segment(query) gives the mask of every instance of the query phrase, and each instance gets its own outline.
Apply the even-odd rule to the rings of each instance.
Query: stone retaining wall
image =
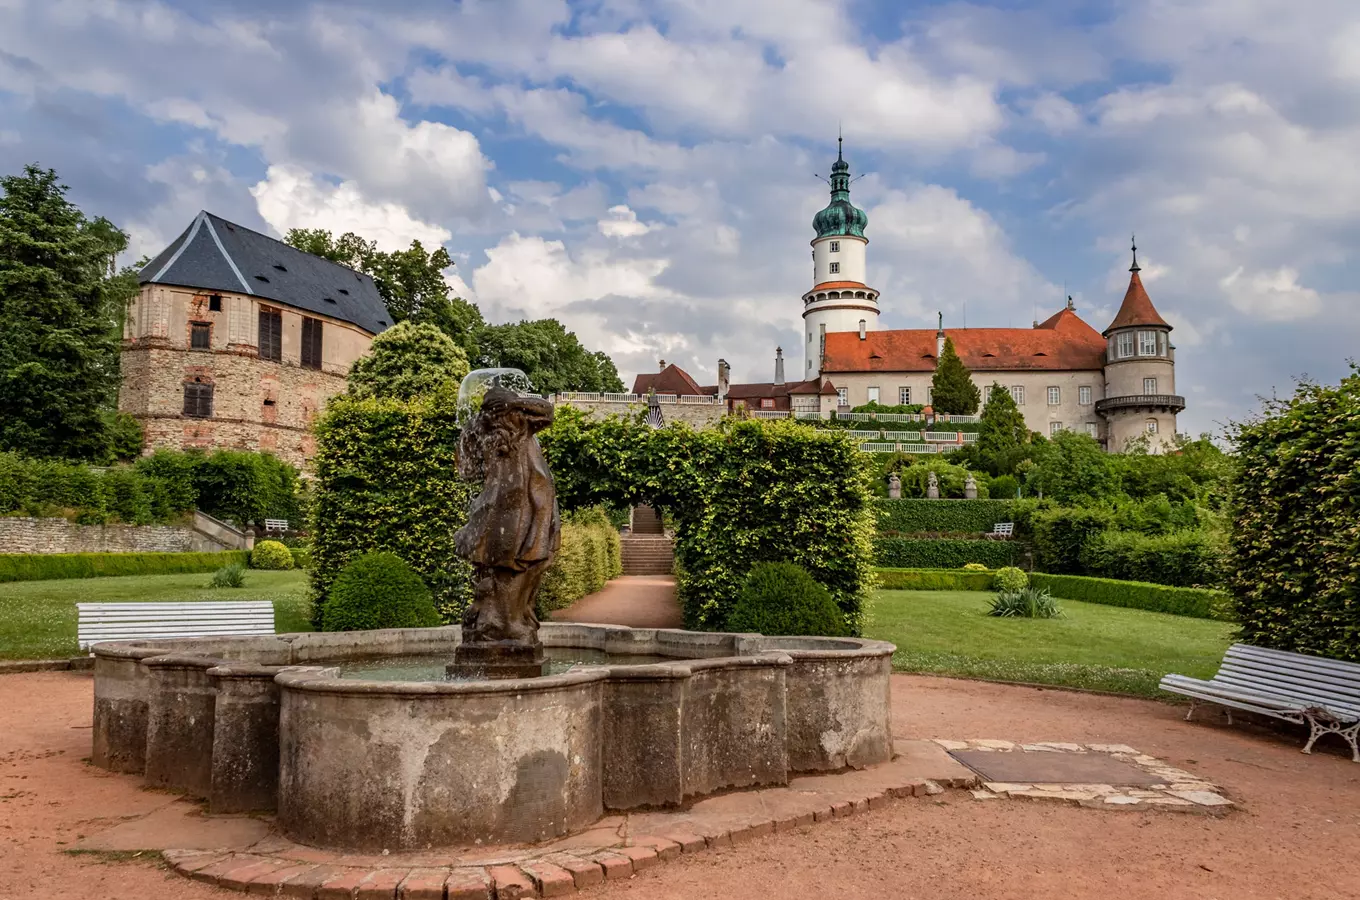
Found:
[[[725,404],[695,404],[670,403],[660,405],[664,423],[682,422],[694,428],[699,429],[717,424],[727,412]],[[605,418],[611,415],[630,416],[648,412],[646,402],[631,402],[564,399],[556,401],[563,405],[569,405],[583,410],[595,418]]]
[[[78,525],[62,518],[0,518],[0,553],[23,554],[110,552],[180,552],[194,550],[217,550],[216,546],[197,547],[193,528],[177,526]]]

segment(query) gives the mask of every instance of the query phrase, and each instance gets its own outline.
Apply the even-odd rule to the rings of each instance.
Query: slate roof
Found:
[[[1097,370],[1103,367],[1107,341],[1071,309],[1064,309],[1034,328],[990,328],[945,330],[965,365],[970,371],[1077,370]],[[826,334],[823,373],[892,372],[932,372],[936,367],[937,333],[933,328],[868,332],[863,341],[856,332],[839,332]]]
[[[1120,308],[1115,318],[1103,333],[1107,335],[1116,329],[1138,325],[1147,325],[1164,327],[1170,329],[1171,327],[1158,313],[1152,303],[1142,283],[1138,271],[1134,270],[1131,275],[1130,283]]]
[[[374,335],[389,327],[389,315],[371,277],[325,259],[304,252],[268,236],[201,211],[185,231],[141,270],[139,281],[205,290],[244,293],[283,305],[349,322]]]

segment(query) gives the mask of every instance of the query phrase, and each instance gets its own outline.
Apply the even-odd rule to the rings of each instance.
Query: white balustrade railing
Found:
[[[582,402],[646,404],[649,396],[630,393],[568,391],[556,393],[553,397],[554,402]],[[655,395],[659,404],[715,405],[719,403],[718,399],[711,395],[681,395],[660,393]]]
[[[791,417],[791,411],[787,410],[763,410],[757,409],[750,411],[750,415],[755,418],[764,419],[782,419]]]
[[[914,442],[918,443],[922,440],[920,431],[885,431],[881,433],[886,440],[897,442]]]

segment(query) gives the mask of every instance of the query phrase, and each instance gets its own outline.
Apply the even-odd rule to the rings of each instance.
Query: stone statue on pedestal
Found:
[[[940,499],[939,484],[936,474],[933,471],[928,473],[927,490],[927,499]]]
[[[888,477],[888,497],[891,499],[901,499],[901,480],[897,473],[891,473]]]
[[[977,499],[978,494],[976,480],[971,472],[967,475],[964,487],[964,495],[966,499]]]
[[[546,399],[518,394],[496,382],[484,393],[481,407],[464,429],[460,440],[458,469],[464,478],[483,481],[482,491],[472,501],[468,521],[455,535],[455,551],[474,565],[473,599],[462,619],[462,643],[456,648],[451,673],[487,677],[525,677],[542,674],[544,661],[534,603],[538,587],[559,546],[561,525],[553,478],[534,436],[553,421],[553,405]]]

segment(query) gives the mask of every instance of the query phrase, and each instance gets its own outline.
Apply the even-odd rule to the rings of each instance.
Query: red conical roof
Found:
[[[1131,274],[1130,283],[1120,308],[1115,318],[1103,333],[1107,335],[1114,330],[1131,326],[1144,325],[1158,326],[1170,329],[1171,327],[1158,313],[1152,303],[1142,283],[1138,271],[1134,270]]]

